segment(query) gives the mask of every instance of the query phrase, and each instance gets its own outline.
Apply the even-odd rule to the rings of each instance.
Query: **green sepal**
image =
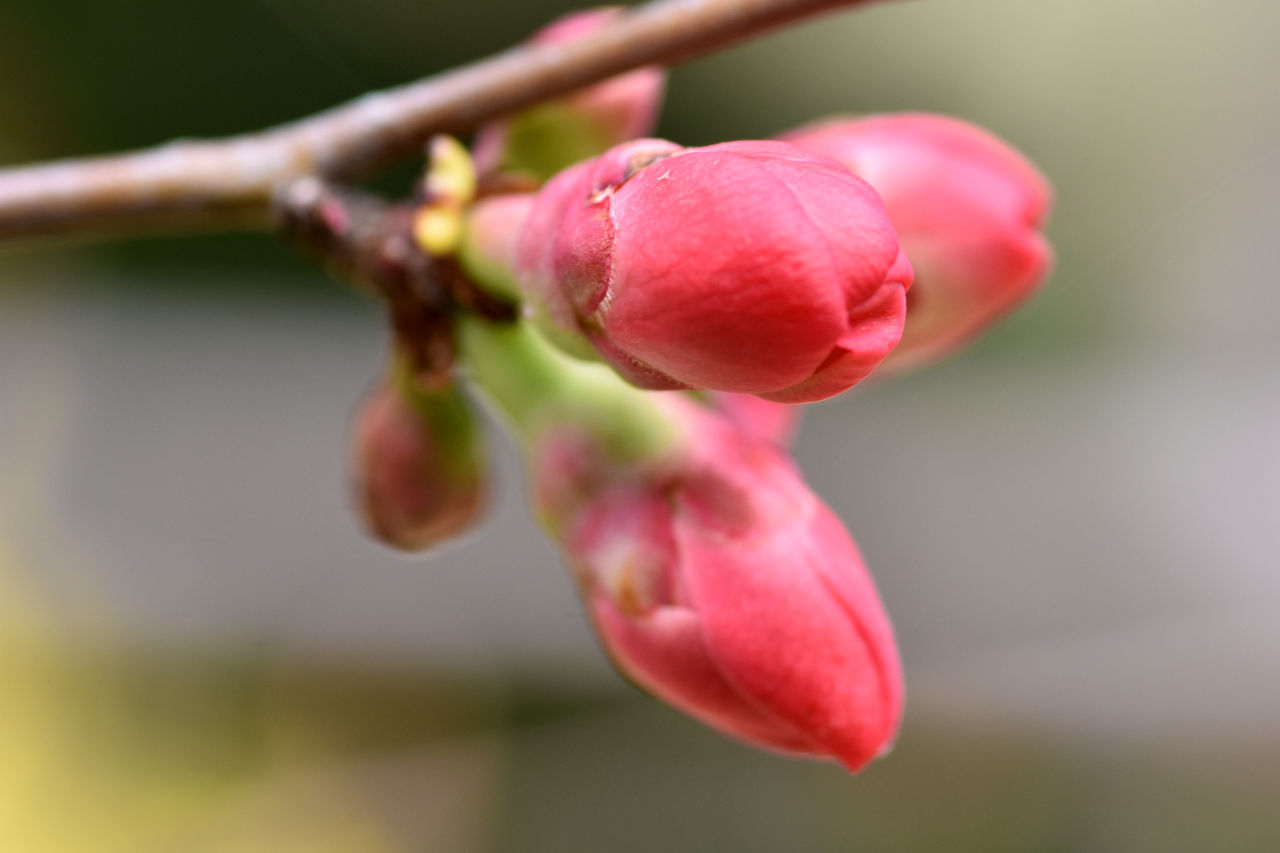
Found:
[[[502,171],[530,174],[540,181],[545,181],[569,166],[600,154],[609,149],[617,141],[611,132],[570,104],[557,101],[539,105],[523,111],[511,118],[507,125],[500,167]]]
[[[527,322],[492,324],[472,314],[459,318],[458,332],[463,358],[473,381],[491,398],[526,451],[536,441],[544,429],[571,424],[590,433],[605,452],[620,462],[656,457],[679,443],[680,431],[648,392],[632,387],[604,364],[584,361],[562,353]]]
[[[483,442],[479,424],[474,409],[456,382],[449,381],[433,386],[424,383],[414,372],[407,359],[398,353],[392,359],[389,381],[401,397],[424,423],[440,450],[439,461],[440,473],[458,482],[468,482],[474,480],[482,466]]]

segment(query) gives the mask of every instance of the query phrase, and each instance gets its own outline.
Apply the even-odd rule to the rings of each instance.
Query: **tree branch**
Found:
[[[0,170],[0,242],[29,237],[189,229],[270,228],[272,197],[291,181],[308,175],[342,179],[362,175],[419,149],[433,133],[467,131],[481,122],[642,65],[671,64],[704,54],[770,28],[835,8],[862,4],[868,0],[653,0],[585,38],[566,44],[516,47],[490,58],[395,89],[372,93],[318,115],[261,132],[213,141],[179,141],[141,152]]]

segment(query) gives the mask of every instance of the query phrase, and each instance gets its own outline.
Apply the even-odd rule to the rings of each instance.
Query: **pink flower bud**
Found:
[[[533,107],[509,117],[483,125],[477,133],[473,156],[482,173],[502,169],[529,171],[543,179],[576,162],[597,155],[615,144],[653,133],[663,97],[666,75],[663,69],[651,66],[621,74],[559,99]],[[537,32],[529,41],[534,45],[565,44],[601,29],[625,10],[615,6],[582,11],[565,16]]]
[[[665,395],[660,403],[682,430],[685,439],[659,457],[628,464],[618,462],[573,423],[544,431],[532,449],[534,498],[545,521],[568,551],[598,633],[616,665],[641,687],[722,732],[769,749],[834,758],[854,772],[887,749],[897,729],[903,704],[900,666],[892,629],[861,557],[841,523],[806,486],[779,446],[743,433],[715,413],[677,395]]]
[[[600,157],[564,171],[541,190],[521,235],[517,253],[518,275],[540,325],[557,343],[581,354],[587,342],[626,379],[642,388],[701,388],[750,393],[785,402],[812,402],[846,390],[874,369],[900,339],[911,270],[876,191],[836,162],[780,142],[748,141],[688,149],[660,140],[641,140],[616,147]]]
[[[454,536],[473,525],[485,506],[485,493],[482,455],[477,430],[465,401],[455,388],[420,392],[384,382],[363,401],[355,421],[352,440],[357,496],[368,530],[385,543],[404,550],[421,550]]]
[[[1046,274],[1052,262],[1052,250],[1042,233],[1053,193],[1042,174],[1016,150],[984,130],[957,119],[929,114],[899,114],[824,121],[789,133],[783,138],[809,151],[836,158],[878,190],[917,275],[908,300],[908,317],[901,343],[885,362],[883,371],[901,371],[950,355],[1030,295]]]

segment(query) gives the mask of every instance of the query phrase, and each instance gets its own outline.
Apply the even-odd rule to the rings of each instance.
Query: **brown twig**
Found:
[[[0,242],[29,237],[189,229],[269,228],[272,197],[291,181],[310,175],[342,179],[364,174],[415,151],[434,133],[467,130],[488,119],[642,65],[674,63],[701,55],[764,30],[838,7],[860,5],[868,0],[652,0],[587,37],[568,44],[517,47],[493,57],[399,88],[374,93],[309,118],[257,133],[211,141],[180,141],[140,152],[0,170]]]
[[[319,261],[337,277],[375,295],[384,303],[397,346],[413,371],[429,385],[446,378],[453,361],[453,323],[456,310],[468,310],[494,322],[513,322],[517,308],[478,286],[463,270],[454,256],[430,256],[419,247],[413,235],[414,212],[420,201],[397,203],[314,177],[305,177],[292,182],[286,191],[276,196],[273,213],[279,235]]]

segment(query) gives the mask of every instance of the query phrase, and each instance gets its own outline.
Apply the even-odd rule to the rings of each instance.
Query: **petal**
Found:
[[[708,535],[699,526],[677,523],[676,540],[682,557],[682,578],[692,607],[697,611],[708,652],[717,669],[732,686],[766,712],[785,721],[822,745],[822,749],[855,772],[885,749],[897,727],[901,706],[901,683],[893,637],[874,588],[852,541],[823,507],[807,523],[795,524],[729,543]]]
[[[591,608],[597,627],[616,666],[642,688],[696,718],[730,735],[764,747],[791,752],[811,753],[821,751],[815,743],[787,724],[765,713],[747,701],[722,675],[708,653],[697,615],[690,610],[679,607],[664,607],[638,618],[623,613],[604,595],[592,597]]]
[[[864,379],[892,352],[902,336],[907,307],[906,293],[901,283],[893,282],[885,285],[857,311],[858,320],[837,343],[824,363],[807,379],[783,390],[759,395],[767,400],[784,403],[800,403],[821,400],[841,393]]]

